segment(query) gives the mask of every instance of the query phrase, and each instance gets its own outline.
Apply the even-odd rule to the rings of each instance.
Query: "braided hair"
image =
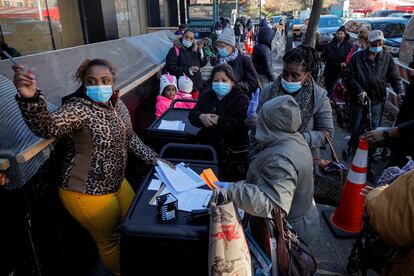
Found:
[[[305,45],[301,45],[297,47],[290,50],[284,55],[283,60],[284,63],[302,65],[305,71],[310,73],[316,82],[318,81],[320,70],[321,72],[321,63],[319,55],[315,48]]]

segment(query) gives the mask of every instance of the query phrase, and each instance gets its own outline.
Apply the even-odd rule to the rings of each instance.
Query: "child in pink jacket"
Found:
[[[191,93],[193,90],[193,83],[191,79],[184,75],[184,76],[179,77],[178,83],[178,87],[179,91],[177,93],[177,97],[181,99],[184,99],[193,100],[193,97]],[[187,102],[183,102],[185,108],[192,109],[195,105],[195,103]]]
[[[160,81],[160,92],[159,90],[160,95],[157,96],[156,103],[156,112],[155,114],[157,119],[168,109],[173,101],[173,100],[177,98],[177,81],[175,76],[167,74],[165,74],[161,76]],[[183,103],[179,102],[175,104],[175,107],[183,108],[187,108],[186,107]]]

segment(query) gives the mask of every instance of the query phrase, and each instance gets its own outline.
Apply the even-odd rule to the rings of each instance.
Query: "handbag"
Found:
[[[271,260],[273,264],[279,264],[276,266],[272,266],[272,276],[280,275],[287,276],[303,276],[312,275],[316,272],[317,264],[308,247],[304,241],[296,234],[287,221],[285,215],[278,206],[274,204],[272,212],[273,214],[273,219],[254,217],[250,217],[250,227],[253,235],[257,242],[263,249]]]
[[[216,190],[213,194],[210,204],[211,208],[210,223],[209,246],[209,276],[228,276],[232,275],[247,276],[252,276],[251,259],[243,227],[236,212],[233,202],[227,200],[227,196],[221,192]]]
[[[324,131],[323,132],[328,142],[331,153],[331,158],[334,160],[318,159],[314,159],[314,200],[318,203],[334,206],[339,206],[340,199],[346,178],[346,169],[344,165],[340,163],[333,146],[332,140],[330,136]]]
[[[317,264],[308,247],[304,241],[299,237],[289,225],[284,214],[279,207],[274,204],[273,207],[273,214],[278,235],[277,244],[279,272],[280,270],[284,276],[303,276],[312,275],[316,272]]]

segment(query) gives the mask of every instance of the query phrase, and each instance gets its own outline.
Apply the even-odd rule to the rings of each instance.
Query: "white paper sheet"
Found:
[[[182,163],[178,164],[175,169],[172,168],[167,164],[159,160],[157,163],[158,164],[155,168],[159,176],[159,178],[169,189],[176,197],[180,192],[184,192],[203,186],[205,184],[201,177],[192,170],[186,166]]]
[[[161,120],[161,122],[158,128],[159,129],[167,130],[184,131],[185,127],[185,123],[183,121],[177,120]]]
[[[153,190],[157,191],[159,190],[162,183],[162,181],[158,179],[152,179],[148,187],[148,190]]]
[[[212,195],[212,191],[203,189],[194,189],[187,192],[181,193],[175,197],[178,199],[178,210],[183,211],[190,212],[193,210],[206,209],[209,203],[210,199]],[[156,197],[165,194],[172,192],[166,186],[162,185],[159,192],[152,198],[149,204],[155,206],[156,204]]]

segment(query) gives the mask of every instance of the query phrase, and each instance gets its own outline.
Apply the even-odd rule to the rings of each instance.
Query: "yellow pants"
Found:
[[[103,195],[90,195],[67,190],[60,188],[58,193],[63,204],[68,211],[82,226],[86,228],[96,242],[100,258],[102,262],[110,271],[116,275],[120,275],[119,258],[120,251],[119,238],[116,228],[124,219],[135,194],[128,181],[124,179],[118,191],[114,193]]]

